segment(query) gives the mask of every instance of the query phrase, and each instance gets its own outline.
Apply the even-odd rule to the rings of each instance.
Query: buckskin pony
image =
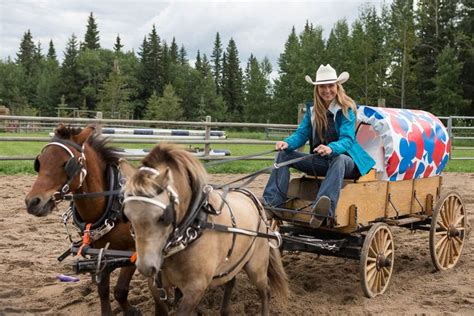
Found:
[[[25,200],[28,213],[37,216],[47,216],[67,194],[77,194],[103,192],[116,188],[119,180],[118,169],[118,156],[113,149],[107,146],[107,141],[94,133],[95,128],[91,125],[83,129],[67,127],[61,124],[56,128],[52,141],[44,147],[35,161],[35,169],[39,174]],[[117,195],[110,195],[94,196],[78,199],[74,198],[72,206],[74,222],[83,235],[88,223],[91,239],[91,246],[95,248],[104,248],[108,242],[110,249],[121,250],[134,250],[134,242],[130,232],[130,224],[124,222],[121,216],[121,204]],[[122,267],[114,291],[114,296],[125,314],[135,314],[139,311],[127,301],[130,282],[136,268],[136,266]],[[102,315],[111,315],[112,311],[109,297],[110,277],[110,272],[104,271],[100,277],[98,288]],[[156,291],[152,291],[155,301],[160,299],[154,295]],[[94,240],[94,234],[98,239]]]
[[[214,190],[206,184],[207,175],[201,163],[191,154],[175,145],[167,144],[159,144],[142,161],[143,167],[137,170],[125,161],[120,163],[120,168],[127,179],[124,189],[124,214],[131,221],[135,236],[137,255],[136,265],[140,273],[148,277],[157,277],[160,270],[160,279],[165,288],[177,287],[183,296],[177,311],[177,315],[188,315],[196,313],[196,309],[206,290],[210,286],[225,285],[221,313],[227,315],[230,311],[230,296],[235,283],[237,273],[243,269],[257,289],[261,302],[261,312],[265,315],[269,315],[268,290],[280,301],[285,302],[288,294],[287,278],[282,265],[279,250],[270,246],[270,236],[274,236],[266,222],[264,211],[252,193],[246,190],[229,190],[228,194],[224,194],[222,190]]]

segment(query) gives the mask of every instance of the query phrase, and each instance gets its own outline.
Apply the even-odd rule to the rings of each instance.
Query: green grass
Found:
[[[246,174],[272,165],[272,160],[260,161],[252,161],[248,160],[244,161],[231,162],[216,166],[211,167],[207,170],[211,173],[242,173]],[[46,143],[36,142],[23,142],[19,143],[13,142],[5,142],[0,140],[0,156],[36,156]],[[233,157],[262,152],[272,149],[274,145],[247,145],[225,144],[216,144],[211,146],[214,149],[226,149],[230,150]],[[14,174],[23,173],[32,174],[34,173],[32,161],[0,161],[0,174]],[[449,172],[474,172],[474,160],[450,160],[445,170]],[[252,139],[266,139],[264,133],[232,131],[228,133],[229,139],[241,138]],[[112,146],[117,147],[135,149],[149,149],[153,148],[154,144],[127,144],[113,143]],[[5,136],[12,137],[46,137],[48,133],[34,133],[22,134],[0,133],[0,138]],[[474,157],[474,149],[464,150],[454,148],[452,157]],[[192,146],[203,148],[203,144],[197,144]]]

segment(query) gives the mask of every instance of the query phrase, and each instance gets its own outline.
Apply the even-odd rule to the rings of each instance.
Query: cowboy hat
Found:
[[[332,68],[328,63],[326,66],[322,65],[321,64],[316,73],[316,77],[314,83],[311,78],[311,77],[307,75],[305,76],[305,80],[309,83],[315,85],[330,84],[338,82],[341,84],[345,83],[349,78],[349,73],[347,72],[342,72],[338,77],[334,68]]]

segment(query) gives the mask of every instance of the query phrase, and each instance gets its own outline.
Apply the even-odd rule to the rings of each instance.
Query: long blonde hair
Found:
[[[317,135],[318,135],[320,140],[323,141],[325,133],[328,127],[328,123],[326,113],[327,109],[318,93],[318,87],[316,84],[314,87],[314,100],[313,104],[314,120],[313,125],[315,126]],[[336,82],[337,87],[336,102],[340,105],[344,115],[349,118],[348,112],[351,107],[355,115],[356,112],[356,105],[352,98],[351,98],[346,94],[344,89],[341,84],[338,82]]]

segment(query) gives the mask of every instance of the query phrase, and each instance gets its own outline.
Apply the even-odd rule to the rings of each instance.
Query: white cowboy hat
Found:
[[[328,63],[326,66],[322,65],[321,64],[316,73],[315,81],[313,82],[310,76],[306,75],[305,80],[309,83],[315,85],[330,84],[338,82],[342,84],[346,82],[349,78],[349,73],[347,72],[342,72],[338,77],[334,68],[332,68]]]

